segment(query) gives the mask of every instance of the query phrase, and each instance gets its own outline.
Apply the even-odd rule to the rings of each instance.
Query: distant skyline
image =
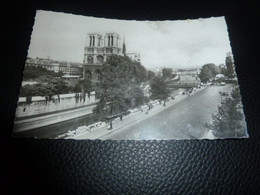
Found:
[[[209,63],[213,63],[217,65],[225,63],[226,52],[231,52],[231,48],[226,23],[224,17],[214,17],[205,19],[166,21],[134,21],[98,18],[55,12],[38,10],[36,14],[35,21],[31,37],[31,41],[28,52],[28,57],[37,58],[48,58],[56,60],[83,63],[84,49],[86,45],[87,33],[97,33],[104,34],[107,32],[115,32],[119,34],[122,41],[125,34],[126,51],[130,53],[140,53],[141,57],[141,62],[146,68],[151,69],[158,67],[185,68],[200,67],[205,64]]]

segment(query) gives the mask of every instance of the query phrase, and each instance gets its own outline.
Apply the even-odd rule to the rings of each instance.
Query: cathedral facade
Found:
[[[125,42],[121,43],[122,42],[120,37],[119,34],[115,33],[116,32],[112,32],[110,33],[106,33],[103,35],[96,33],[91,33],[87,34],[87,38],[86,45],[84,52],[83,71],[83,75],[84,79],[88,79],[94,82],[99,82],[101,78],[102,74],[102,66],[111,55],[127,55],[126,50]],[[135,54],[131,53],[131,56],[129,53],[129,56],[131,60],[135,60],[140,62],[140,54]]]

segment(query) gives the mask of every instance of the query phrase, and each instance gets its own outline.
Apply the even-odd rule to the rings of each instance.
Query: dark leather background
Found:
[[[80,1],[48,1],[10,1],[3,6],[2,10],[7,12],[4,16],[1,30],[4,41],[3,46],[1,70],[1,117],[2,135],[6,136],[1,143],[3,151],[2,156],[2,167],[6,176],[1,184],[11,192],[30,194],[89,194],[163,194],[167,193],[178,194],[256,194],[260,187],[259,118],[259,69],[259,34],[257,30],[259,18],[257,5],[253,3],[223,2],[214,3],[207,1]],[[223,140],[145,141],[92,141],[16,139],[11,138],[14,116],[24,63],[26,58],[36,9],[51,10],[90,16],[124,19],[152,20],[189,19],[225,15],[227,22],[244,106],[250,139],[232,140]]]

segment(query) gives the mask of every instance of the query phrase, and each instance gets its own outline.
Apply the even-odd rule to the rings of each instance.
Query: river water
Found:
[[[26,131],[14,134],[13,136],[15,137],[34,138],[55,138],[59,135],[63,134],[69,131],[70,130],[74,130],[81,126],[88,125],[94,122],[93,115],[94,114],[90,114],[85,116],[73,119],[55,124],[42,127],[31,130]]]

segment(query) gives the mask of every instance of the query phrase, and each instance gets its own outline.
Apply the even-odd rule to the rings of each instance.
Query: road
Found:
[[[217,112],[217,108],[220,103],[220,98],[219,91],[230,91],[232,86],[233,85],[228,85],[224,86],[211,86],[206,88],[183,100],[178,103],[173,105],[166,108],[162,111],[157,114],[134,123],[126,126],[117,131],[115,131],[107,135],[102,136],[98,139],[114,139],[118,140],[127,139],[136,139],[140,140],[145,139],[186,139],[195,138],[200,139],[204,137],[207,132],[206,127],[205,129],[204,124],[212,119],[212,114]]]

